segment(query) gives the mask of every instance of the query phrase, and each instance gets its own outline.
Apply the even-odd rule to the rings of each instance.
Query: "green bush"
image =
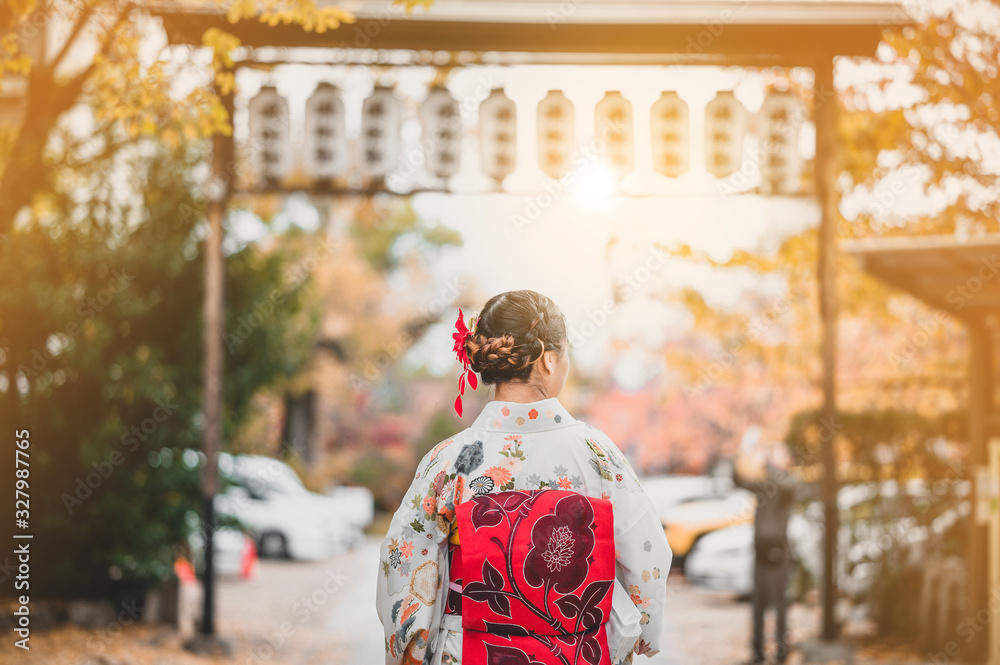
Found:
[[[123,175],[121,163],[102,162],[77,171],[50,195],[56,209],[15,229],[0,245],[0,283],[19,286],[0,290],[0,375],[6,388],[0,395],[0,420],[12,428],[30,430],[32,566],[32,596],[135,599],[170,575],[176,546],[184,541],[201,508],[198,471],[184,464],[182,448],[200,448],[202,416],[202,324],[204,201],[197,199],[193,173],[202,155],[188,148],[134,160]],[[279,290],[282,301],[245,336],[225,349],[224,430],[227,436],[245,417],[254,392],[294,372],[309,355],[316,327],[304,303],[309,281],[287,285],[283,270],[294,257],[292,239],[264,252],[253,246],[233,249],[226,260],[226,332],[234,332],[249,313]],[[126,175],[139,199],[130,199],[121,188],[101,185]],[[13,478],[13,455],[4,455],[2,477]]]

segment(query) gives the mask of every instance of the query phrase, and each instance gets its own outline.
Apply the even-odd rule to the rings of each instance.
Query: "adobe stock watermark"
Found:
[[[986,630],[995,619],[1000,610],[1000,587],[994,587],[991,591],[986,607],[981,608],[974,614],[966,615],[955,627],[956,634],[963,639],[962,642],[967,645],[973,642],[979,634]],[[936,653],[930,652],[927,655],[932,665],[950,665],[959,661],[963,646],[956,640],[951,640],[944,644],[944,650]]]
[[[307,256],[298,261],[287,269],[283,277],[284,284],[279,287],[274,287],[265,297],[255,300],[251,311],[238,317],[235,330],[224,332],[224,341],[228,351],[232,353],[251,337],[277,310],[291,292],[305,282],[321,263],[330,257],[339,244],[334,238],[328,238]]]
[[[866,217],[860,214],[853,223],[839,218],[837,225],[839,235],[846,237],[880,237],[888,230],[895,227],[884,221],[892,212],[898,200],[906,194],[911,186],[917,182],[921,173],[920,169],[914,165],[909,165],[891,174],[878,183],[871,192],[872,200],[867,204],[862,212]],[[867,219],[869,223],[865,226],[859,223],[861,219]]]
[[[917,356],[920,350],[927,346],[932,339],[947,325],[949,316],[944,310],[936,309],[931,315],[922,317],[917,324],[917,329],[910,333],[896,345],[896,349],[890,352],[889,356],[890,362],[896,371],[905,371]]]
[[[814,437],[809,437],[802,455],[794,462],[799,466],[805,466],[816,462],[820,450],[825,446],[833,443],[838,433],[844,429],[845,425],[835,418],[829,419],[822,416],[818,422],[819,430]],[[773,468],[773,474],[761,483],[765,501],[773,497],[778,491],[781,485],[791,482],[797,484],[801,482],[789,469]],[[726,522],[730,526],[746,523],[752,520],[757,508],[757,497],[748,496],[741,501],[738,509],[726,515]]]
[[[295,601],[290,608],[295,621],[289,620],[284,621],[274,630],[264,636],[265,644],[252,648],[245,662],[259,665],[273,658],[281,647],[314,615],[322,610],[329,602],[332,597],[343,588],[350,577],[338,567],[335,571],[330,569],[314,590]]]
[[[393,2],[384,7],[373,15],[366,18],[363,26],[355,24],[353,32],[353,40],[349,42],[341,41],[340,48],[345,48],[352,46],[357,49],[366,49],[382,32],[392,21],[405,16],[408,11],[405,4]]]
[[[87,648],[91,655],[98,655],[104,652],[111,643],[122,633],[123,629],[140,619],[141,615],[136,599],[128,602],[124,601],[120,603],[120,609],[117,613],[115,620],[105,626],[87,639]]]
[[[442,143],[441,139],[426,137],[420,140],[418,144],[400,157],[399,162],[395,169],[386,176],[386,184],[391,189],[400,189],[405,184],[405,180],[414,175],[426,163],[428,156]],[[487,76],[478,77],[476,84],[471,92],[458,101],[458,107],[461,118],[471,118],[481,104],[500,83],[491,71]],[[459,127],[459,132],[463,132],[465,127]]]
[[[890,354],[889,358],[894,370],[901,371],[906,369],[918,355],[943,328],[948,323],[949,317],[945,310],[936,309],[933,313],[920,319],[917,325],[918,329],[911,332],[897,344],[895,349]],[[947,302],[954,307],[955,311],[962,311],[1000,271],[1000,260],[995,253],[989,257],[983,257],[974,273],[950,289],[946,295]]]
[[[111,276],[103,288],[83,300],[77,307],[76,312],[80,319],[66,323],[61,333],[57,333],[59,343],[32,349],[29,364],[20,363],[14,372],[28,379],[36,378],[48,368],[50,362],[57,358],[72,345],[73,341],[83,330],[83,323],[93,320],[109,306],[118,294],[127,289],[136,276],[126,272],[115,269],[110,271]]]
[[[995,253],[988,257],[983,257],[974,275],[970,275],[967,279],[957,285],[947,293],[946,298],[947,302],[955,307],[956,311],[961,311],[983,288],[985,284],[992,280],[1000,270],[1000,261]]]
[[[567,21],[577,10],[584,0],[563,0],[555,10],[549,8],[545,12],[545,17],[552,30],[555,31],[559,25]]]
[[[801,299],[804,295],[793,296],[786,292],[773,299],[768,307],[761,313],[755,316],[746,324],[742,336],[712,355],[712,362],[699,370],[696,381],[685,385],[681,390],[688,400],[701,396],[709,389],[728,371],[736,365],[739,356],[745,349],[747,344],[755,341],[776,324],[783,314],[791,310],[795,302]]]
[[[615,283],[616,291],[619,295],[618,300],[608,298],[597,308],[588,310],[585,321],[578,326],[571,327],[568,331],[568,341],[574,350],[582,348],[609,320],[619,306],[634,297],[649,281],[654,273],[658,272],[666,265],[669,255],[657,247],[651,247],[644,261],[633,269],[619,276]]]
[[[377,380],[391,366],[419,339],[419,334],[414,334],[411,330],[424,330],[430,325],[439,321],[445,311],[451,309],[464,289],[457,276],[447,280],[434,299],[424,305],[413,320],[394,340],[382,346],[374,356],[366,359],[360,374],[356,372],[352,374],[350,381],[354,388],[358,389]]]
[[[750,5],[750,0],[743,0],[739,5],[721,10],[715,19],[701,23],[701,29],[694,35],[689,35],[685,41],[683,53],[671,54],[671,64],[696,63],[724,32],[727,26],[735,21],[739,11],[746,9]]]
[[[571,168],[559,179],[544,178],[542,185],[543,191],[529,198],[522,212],[511,214],[511,222],[518,233],[523,233],[525,228],[537,222],[545,211],[555,202],[578,177],[595,164],[608,147],[609,137],[622,133],[622,124],[611,122],[605,126],[600,136],[595,137],[588,143],[576,149],[570,159]]]
[[[747,188],[753,178],[760,174],[762,164],[768,161],[772,155],[782,149],[784,143],[780,141],[769,136],[760,138],[757,151],[751,153],[743,159],[738,171],[718,181],[717,186],[720,195],[724,198],[731,194],[736,194]],[[812,97],[805,103],[797,105],[795,111],[787,117],[776,123],[772,135],[777,136],[791,135],[797,132],[812,118],[815,111],[831,100],[835,100],[837,93],[834,88],[822,89],[814,86]]]
[[[104,459],[90,463],[93,470],[85,476],[78,476],[72,493],[64,492],[60,497],[69,516],[91,497],[126,459],[126,455],[121,450],[113,449]],[[172,416],[179,407],[164,396],[159,396],[152,399],[156,405],[148,416],[122,433],[118,441],[127,453],[133,453],[165,422]]]

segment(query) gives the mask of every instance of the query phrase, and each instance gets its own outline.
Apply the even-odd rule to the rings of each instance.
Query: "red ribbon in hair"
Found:
[[[462,398],[465,389],[466,379],[474,391],[478,386],[478,380],[475,373],[470,367],[470,362],[466,348],[466,340],[475,333],[466,326],[461,308],[460,307],[455,327],[456,331],[452,336],[455,341],[453,349],[463,366],[463,370],[458,382],[459,394],[456,399],[454,406],[459,417],[463,415]]]

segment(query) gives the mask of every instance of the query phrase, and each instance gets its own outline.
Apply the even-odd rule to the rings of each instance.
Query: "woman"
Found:
[[[565,318],[549,299],[533,291],[513,291],[490,298],[470,331],[459,311],[454,348],[463,366],[455,408],[459,414],[466,381],[475,389],[478,377],[495,388],[495,396],[469,428],[439,444],[424,457],[382,544],[377,606],[385,632],[386,663],[456,663],[502,665],[573,664],[599,665],[630,660],[631,652],[652,655],[660,650],[667,574],[672,557],[657,514],[625,458],[605,434],[572,417],[557,400],[570,370]]]

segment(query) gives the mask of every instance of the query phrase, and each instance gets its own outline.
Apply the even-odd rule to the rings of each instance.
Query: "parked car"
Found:
[[[754,527],[749,522],[705,534],[693,547],[686,558],[684,570],[687,581],[694,585],[713,591],[727,592],[739,595],[749,595],[753,589],[753,574],[754,552],[753,539]]]
[[[846,485],[838,490],[838,505],[841,515],[838,540],[837,587],[848,596],[861,597],[869,591],[878,575],[887,537],[910,548],[916,556],[920,556],[927,542],[952,526],[971,510],[966,498],[971,491],[966,480],[959,482],[954,489],[960,500],[956,505],[947,507],[930,525],[920,525],[914,516],[901,513],[893,520],[873,519],[872,506],[894,500],[903,494],[913,499],[934,500],[933,491],[917,479],[902,486],[893,481]],[[707,589],[745,595],[752,589],[753,547],[753,525],[749,522],[704,534],[694,543],[685,561],[685,571],[689,581]],[[809,501],[802,514],[793,514],[788,526],[788,536],[798,573],[818,580],[822,570],[823,508],[820,501]]]
[[[282,461],[264,456],[220,454],[219,463],[220,473],[232,483],[217,499],[216,509],[220,514],[229,515],[254,531],[261,557],[287,557],[295,559],[322,559],[352,547],[361,539],[365,521],[371,511],[371,499],[366,506],[364,492],[334,492],[331,496],[308,491],[293,469]]]
[[[726,592],[741,596],[749,596],[753,590],[754,540],[754,527],[751,521],[704,534],[694,545],[685,562],[685,576],[690,583],[712,591]],[[818,534],[812,524],[802,515],[793,515],[789,523],[788,531],[794,566],[801,566],[811,574],[811,565],[815,565],[813,554],[819,554],[816,538]]]
[[[674,555],[675,566],[685,567],[687,556],[697,542],[707,534],[724,528],[752,522],[756,500],[752,493],[738,488],[722,495],[694,498],[678,504],[663,512],[661,519],[668,542]]]
[[[341,486],[328,487],[323,493],[331,498],[339,505],[338,509],[344,513],[346,518],[354,528],[354,534],[358,540],[362,539],[364,531],[372,522],[374,518],[374,496],[371,490],[362,486]]]

